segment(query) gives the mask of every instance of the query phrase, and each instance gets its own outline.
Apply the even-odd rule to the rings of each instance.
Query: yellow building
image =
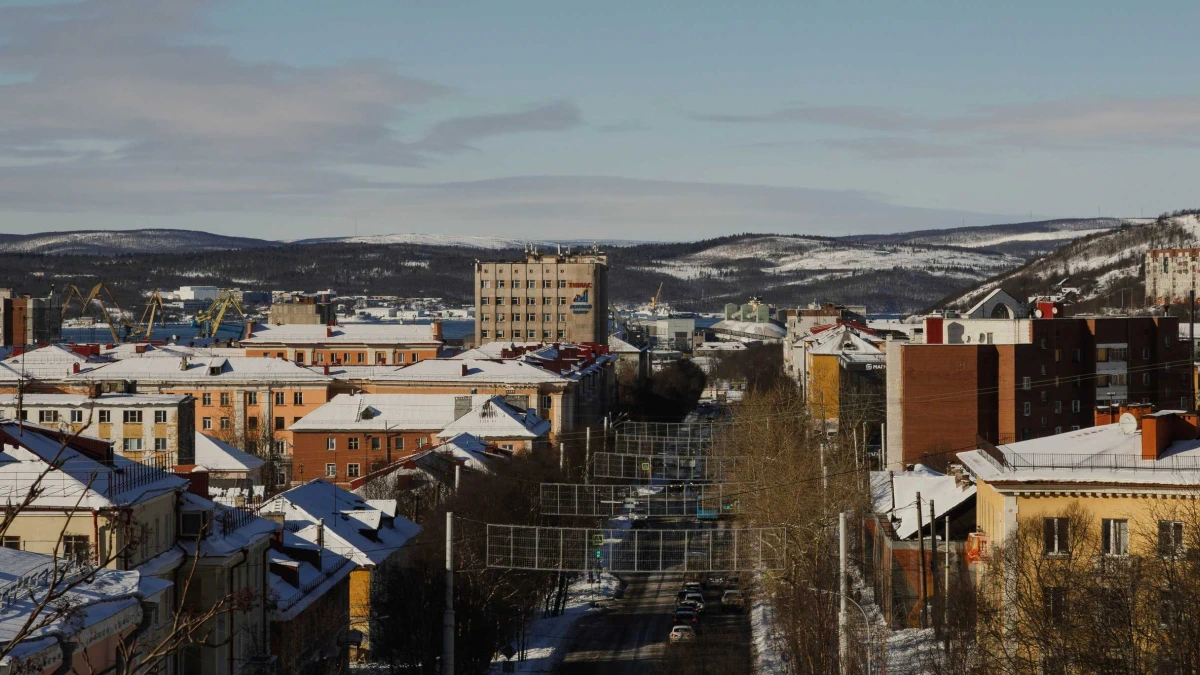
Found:
[[[816,326],[812,333],[800,339],[795,346],[802,353],[798,360],[801,365],[799,376],[808,406],[827,419],[861,416],[844,414],[864,410],[867,403],[876,402],[882,392],[885,357],[875,336],[866,329],[848,325],[837,324],[830,326]],[[848,409],[842,409],[843,399]]]

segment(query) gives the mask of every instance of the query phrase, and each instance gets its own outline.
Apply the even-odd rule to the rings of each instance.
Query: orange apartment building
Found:
[[[1192,409],[1193,384],[1187,343],[1178,339],[1177,317],[1074,318],[1031,320],[1028,340],[1017,344],[923,344],[887,342],[887,463],[892,469],[915,463],[943,466],[958,451],[976,446],[979,438],[995,445],[1037,438],[1093,426],[1096,404],[1147,403],[1161,409]]]
[[[422,360],[436,358],[443,343],[440,322],[427,325],[375,323],[332,325],[285,324],[272,326],[255,324],[249,327],[248,336],[241,341],[246,356],[282,358],[300,364],[362,366],[373,365],[408,365]]]

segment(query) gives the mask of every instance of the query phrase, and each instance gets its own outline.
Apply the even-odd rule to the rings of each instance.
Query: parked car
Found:
[[[669,636],[669,641],[673,644],[682,642],[693,641],[697,637],[694,628],[689,625],[677,625],[672,627]]]
[[[686,625],[695,624],[698,618],[696,612],[691,607],[677,607],[674,613],[673,624],[682,624]]]
[[[742,611],[745,607],[745,598],[741,590],[727,590],[722,594],[721,601],[721,605],[722,611]]]

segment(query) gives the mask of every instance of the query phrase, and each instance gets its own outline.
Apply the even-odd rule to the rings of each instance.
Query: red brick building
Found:
[[[919,462],[941,467],[955,450],[971,449],[979,437],[993,443],[1005,443],[1050,435],[1093,425],[1095,405],[1128,402],[1150,403],[1158,409],[1193,409],[1188,345],[1178,339],[1178,318],[1170,317],[1073,318],[1032,320],[1029,343],[964,345],[889,343],[887,347],[887,454],[889,467]]]

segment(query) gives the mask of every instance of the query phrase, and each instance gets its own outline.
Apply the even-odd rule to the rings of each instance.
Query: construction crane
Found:
[[[156,318],[161,326],[165,327],[165,310],[163,301],[160,292],[156,289],[151,292],[141,318],[129,336],[130,340],[144,339],[148,341],[151,337]]]
[[[654,311],[658,305],[663,287],[663,283],[661,283],[655,295],[650,299],[648,307],[650,312]]]
[[[88,310],[95,304],[101,310],[99,319],[107,325],[112,335],[114,344],[122,341],[117,327],[129,327],[124,318],[124,314],[112,293],[103,282],[95,284],[86,296],[73,284],[68,285],[66,295],[62,307],[62,316],[65,317],[69,308],[71,299],[76,298],[80,303],[79,315],[81,318],[87,315]],[[116,310],[115,316],[104,301],[106,297],[112,308]]]
[[[195,318],[200,330],[198,334],[198,338],[215,338],[227,311],[232,307],[244,321],[245,314],[233,293],[227,289],[223,289],[208,308],[197,313]]]

